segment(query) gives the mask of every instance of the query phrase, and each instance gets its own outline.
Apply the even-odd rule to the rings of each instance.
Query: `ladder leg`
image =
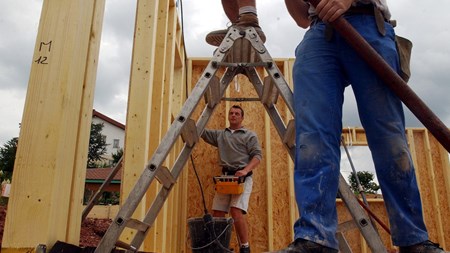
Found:
[[[362,208],[357,201],[355,196],[346,182],[343,176],[340,174],[339,185],[339,193],[343,201],[347,207],[353,218],[357,226],[364,237],[372,252],[387,252],[384,246],[378,233],[372,225],[369,218],[365,213]]]
[[[146,227],[146,229],[138,229],[130,245],[121,242],[120,247],[126,248],[132,251],[139,248],[161,209],[188,158],[200,135],[203,131],[217,104],[217,99],[212,99],[212,104],[205,108],[197,123],[196,129],[184,129],[193,127],[190,118],[193,112],[207,90],[209,86],[210,82],[217,83],[215,75],[217,68],[215,61],[221,61],[226,54],[222,53],[216,53],[216,57],[210,61],[201,78],[197,83],[188,99],[186,101],[177,118],[173,123],[159,145],[122,207],[119,211],[117,216],[105,234],[95,252],[98,253],[110,252],[116,245],[123,230],[131,224],[139,224],[139,228]],[[162,181],[162,186],[157,196],[153,202],[143,221],[137,221],[130,218],[136,209],[146,192],[155,177]],[[174,164],[173,168],[170,172],[167,168],[161,167],[164,161],[177,140],[182,133],[193,134],[197,134],[196,138],[189,135],[182,150]],[[230,68],[225,73],[218,87],[220,95],[222,95],[237,72],[236,68]]]
[[[369,218],[365,213],[357,201],[356,197],[350,189],[343,176],[340,174],[338,191],[357,226],[373,252],[387,252],[378,233]],[[252,42],[253,46],[259,53],[261,61],[266,63],[266,70],[274,83],[292,115],[294,115],[293,100],[293,94],[283,76],[265,48],[263,44],[249,38],[248,39]],[[264,104],[265,108],[277,130],[282,140],[283,140],[288,131],[277,110],[275,105],[269,101]],[[260,98],[263,102],[263,96],[267,97],[267,94],[264,94],[261,80],[258,75],[254,67],[252,68],[247,68],[246,71],[248,77],[254,86]],[[295,152],[294,154],[295,148],[285,144],[292,159],[294,160]],[[343,237],[343,233],[337,235],[342,241]],[[267,85],[267,81],[263,84]],[[276,102],[276,99],[271,100]]]

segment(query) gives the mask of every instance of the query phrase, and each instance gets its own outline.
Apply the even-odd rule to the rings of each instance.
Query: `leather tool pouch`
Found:
[[[410,66],[410,62],[412,47],[412,42],[405,38],[397,35],[396,34],[395,39],[399,60],[400,66],[400,72],[399,74],[405,82],[409,82],[408,81],[411,75]],[[384,37],[386,33],[384,26],[385,22],[383,15],[379,9],[374,6],[374,14],[376,21],[377,26],[379,33]],[[390,23],[395,27],[395,21]]]
[[[399,57],[400,67],[400,75],[405,82],[409,82],[408,81],[411,75],[410,66],[410,62],[412,47],[413,46],[412,42],[405,38],[396,35],[396,44]]]

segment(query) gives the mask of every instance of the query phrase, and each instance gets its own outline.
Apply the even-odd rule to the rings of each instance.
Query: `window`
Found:
[[[113,142],[113,148],[119,148],[119,139],[114,139]]]

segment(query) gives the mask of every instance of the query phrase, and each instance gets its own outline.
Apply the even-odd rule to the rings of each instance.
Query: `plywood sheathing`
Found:
[[[295,199],[293,198],[292,179],[292,163],[283,146],[277,133],[271,124],[260,102],[238,102],[245,110],[244,125],[257,133],[263,149],[264,158],[254,175],[254,188],[251,198],[248,218],[249,222],[250,242],[252,246],[252,251],[259,252],[266,250],[278,249],[286,245],[291,241],[293,236],[292,229],[293,222],[297,216]],[[408,129],[407,134],[422,196],[425,221],[429,230],[430,238],[447,248],[450,242],[447,217],[450,217],[449,206],[449,175],[448,154],[425,129]],[[220,174],[217,150],[201,141],[194,150],[195,163],[205,192],[207,207],[210,211],[214,190],[212,177]],[[188,194],[187,217],[200,217],[204,214],[197,183],[190,164],[188,182],[192,187]],[[222,128],[227,126],[227,113],[230,106],[236,102],[220,102],[207,128]],[[256,96],[251,84],[245,76],[240,76],[236,79],[240,87],[240,92],[236,91],[232,82],[227,92],[226,97],[251,97]],[[367,146],[367,139],[363,128],[345,127],[343,133],[347,144],[358,146]],[[353,230],[345,233],[353,252],[370,252],[358,230]],[[382,199],[369,199],[370,208],[385,224],[389,224]],[[192,59],[192,69],[191,86],[196,83],[208,61],[204,59]],[[279,59],[277,64],[289,82],[293,81],[285,74],[290,72],[292,64],[292,59]],[[351,219],[348,211],[341,202],[337,201],[339,223]],[[388,234],[379,224],[377,227],[384,243],[389,250],[395,250]],[[292,117],[279,98],[277,106],[286,123]],[[231,246],[237,248],[237,242],[233,231]],[[257,70],[260,75],[264,75],[263,70]],[[191,251],[186,247],[187,252]]]

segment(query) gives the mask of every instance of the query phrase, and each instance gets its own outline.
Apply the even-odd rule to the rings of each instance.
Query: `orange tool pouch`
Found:
[[[227,176],[215,176],[217,177],[213,177],[216,192],[224,194],[239,194],[243,193],[244,189],[244,185],[245,177]]]

